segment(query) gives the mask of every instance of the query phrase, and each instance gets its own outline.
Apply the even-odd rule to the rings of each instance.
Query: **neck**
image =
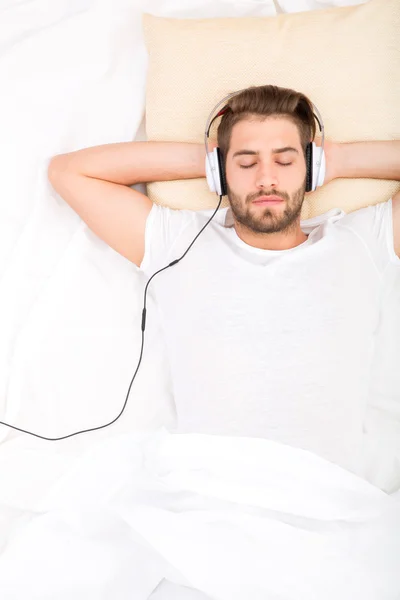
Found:
[[[240,223],[235,218],[234,227],[239,238],[247,244],[254,247],[267,250],[284,250],[293,248],[303,243],[308,239],[308,235],[304,234],[300,227],[300,223],[298,220],[290,229],[290,230],[271,233],[261,233],[252,231]]]

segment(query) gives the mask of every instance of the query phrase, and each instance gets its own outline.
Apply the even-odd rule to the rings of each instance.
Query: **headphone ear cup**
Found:
[[[312,156],[313,152],[312,147],[312,143],[308,143],[306,147],[306,157],[305,155],[306,161],[306,187],[305,191],[307,192],[312,191]]]
[[[222,156],[218,147],[215,147],[213,151],[207,154],[206,159],[206,177],[209,188],[211,192],[214,192],[218,195],[226,195],[227,191],[226,181]]]
[[[211,192],[217,192],[217,178],[216,171],[217,167],[215,163],[216,161],[216,156],[214,152],[207,153],[205,162],[206,172],[206,178],[208,186]]]
[[[325,153],[322,147],[318,146],[313,141],[312,146],[312,191],[316,190],[320,186],[324,184],[326,172],[326,164]]]
[[[219,148],[218,147],[214,150],[216,150],[216,154],[218,162],[219,169],[220,183],[220,195],[224,196],[227,195],[227,184],[223,158],[222,154]]]

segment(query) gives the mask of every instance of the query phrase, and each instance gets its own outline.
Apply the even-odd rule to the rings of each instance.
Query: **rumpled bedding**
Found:
[[[400,374],[381,360],[372,380],[374,393],[367,424],[365,479],[349,473],[312,455],[268,441],[200,436],[175,436],[166,432],[176,419],[167,359],[150,287],[144,356],[124,413],[112,427],[57,442],[44,441],[0,426],[0,598],[14,600],[80,598],[147,598],[162,581],[211,598],[260,598],[271,600],[325,598],[398,599],[398,505],[393,499],[400,495],[399,406]],[[139,358],[141,309],[145,282],[142,272],[96,237],[47,182],[47,164],[52,155],[98,144],[145,138],[144,118],[147,59],[141,31],[141,12],[173,17],[261,16],[340,5],[340,1],[204,0],[141,0],[6,0],[0,5],[0,75],[3,83],[0,98],[0,420],[53,438],[109,422],[120,412]],[[383,347],[389,348],[400,325],[400,316],[383,323]],[[388,315],[394,315],[400,298],[398,274],[394,272]]]
[[[44,600],[147,599],[162,580],[199,591],[216,600],[279,600],[305,600],[321,598],[325,600],[395,600],[400,594],[400,504],[373,485],[312,453],[263,439],[226,437],[195,434],[174,434],[161,430],[148,433],[123,434],[102,442],[78,459],[72,468],[37,502],[32,514],[24,514],[4,550],[0,562],[0,587],[3,600]]]

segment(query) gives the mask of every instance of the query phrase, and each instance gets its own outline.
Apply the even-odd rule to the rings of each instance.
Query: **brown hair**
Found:
[[[228,109],[223,115],[218,129],[217,140],[225,164],[233,126],[240,121],[254,115],[258,115],[262,117],[282,115],[291,120],[298,127],[302,149],[305,157],[307,143],[314,139],[316,131],[316,125],[311,101],[303,94],[294,90],[273,85],[253,86],[246,89],[229,99],[227,103]]]

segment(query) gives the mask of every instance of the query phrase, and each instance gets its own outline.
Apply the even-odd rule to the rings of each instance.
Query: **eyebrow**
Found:
[[[291,151],[292,152],[298,153],[298,150],[293,147],[287,146],[285,147],[272,149],[272,154],[277,154]],[[244,155],[258,155],[259,153],[260,152],[249,150],[240,150],[236,152],[235,152],[233,156],[233,158],[237,156]]]

